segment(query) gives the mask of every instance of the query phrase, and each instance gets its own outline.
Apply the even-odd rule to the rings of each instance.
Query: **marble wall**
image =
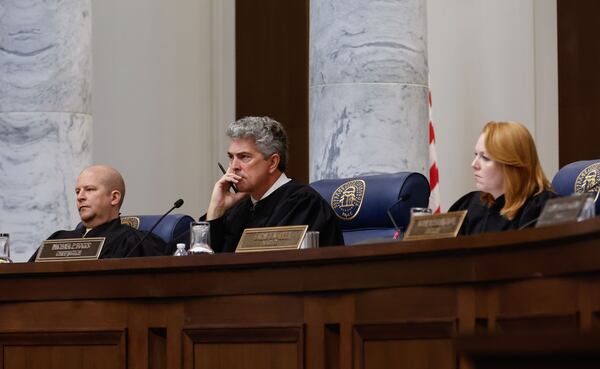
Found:
[[[310,180],[346,177],[362,174],[414,171],[428,175],[428,86],[426,0],[369,1],[353,0],[312,0],[310,11],[310,73],[309,90]]]
[[[72,228],[78,221],[74,192],[75,179],[81,169],[91,162],[92,121],[91,110],[91,0],[5,0],[0,3],[0,232],[7,232],[11,234],[12,258],[16,261],[26,260],[41,241],[58,228]]]

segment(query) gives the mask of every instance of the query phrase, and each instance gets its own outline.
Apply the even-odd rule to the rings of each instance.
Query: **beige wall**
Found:
[[[183,198],[186,204],[178,211],[198,216],[205,210],[212,185],[219,174],[216,161],[226,159],[223,133],[225,124],[234,118],[234,0],[179,0],[175,3],[158,0],[93,0],[93,77],[94,161],[112,164],[123,173],[127,184],[127,194],[123,214],[161,213],[169,208],[176,199]]]
[[[223,136],[224,126],[233,119],[235,105],[234,0],[179,0],[176,5],[158,0],[93,0],[93,69],[94,161],[112,163],[123,172],[129,187],[123,213],[160,213],[180,197],[187,201],[182,211],[196,216],[205,210],[212,185],[218,176],[216,160],[226,161],[226,141]],[[443,211],[462,194],[474,188],[470,168],[474,143],[485,121],[505,119],[522,121],[529,127],[536,138],[546,173],[551,177],[558,167],[558,131],[556,37],[556,3],[548,0],[428,0],[428,24],[430,83],[433,94],[433,116],[437,135]]]
[[[433,118],[436,131],[442,207],[443,212],[461,195],[475,188],[470,167],[475,142],[484,123],[491,120],[514,120],[523,122],[534,135],[546,174],[551,177],[558,168],[558,111],[556,21],[556,2],[547,0],[428,0],[428,27],[430,82],[433,98]]]

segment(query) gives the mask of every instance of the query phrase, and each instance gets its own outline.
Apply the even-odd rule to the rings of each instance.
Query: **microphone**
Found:
[[[407,195],[402,195],[399,199],[386,210],[386,212],[393,225],[395,229],[395,233],[393,237],[394,241],[402,238],[402,231],[401,227],[399,227],[395,220],[394,216],[392,215],[391,210],[401,203],[409,199],[410,195],[411,194],[405,194]]]
[[[538,216],[531,220],[520,226],[517,230],[522,230],[528,227],[539,220],[540,216]]]
[[[125,257],[129,257],[145,240],[148,236],[165,217],[173,210],[182,206],[184,202],[183,199],[178,199],[168,211],[161,216],[158,220],[151,228],[142,238],[130,251]]]

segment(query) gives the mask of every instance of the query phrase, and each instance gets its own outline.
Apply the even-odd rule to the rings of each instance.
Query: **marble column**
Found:
[[[0,4],[0,232],[10,232],[12,258],[16,261],[26,261],[41,241],[59,228],[73,228],[78,221],[74,192],[75,179],[82,168],[91,163],[92,116],[91,109],[91,0],[2,0]]]
[[[426,0],[400,0],[378,1],[352,0],[312,0],[310,6],[310,84],[309,88],[310,176],[311,181],[326,178],[341,178],[364,174],[387,173],[402,171],[416,171],[428,175],[428,76],[426,30]]]

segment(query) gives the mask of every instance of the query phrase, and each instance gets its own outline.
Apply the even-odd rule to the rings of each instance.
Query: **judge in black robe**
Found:
[[[299,184],[293,181],[289,181],[265,198],[253,204],[249,196],[240,201],[223,216],[211,221],[211,243],[216,252],[234,252],[238,242],[245,228],[253,228],[298,225],[309,225],[308,231],[319,231],[319,246],[343,245],[343,237],[338,225],[336,216],[327,202],[315,190],[308,186]]]
[[[165,243],[162,239],[150,233],[146,238],[143,243],[136,247],[146,233],[135,229],[126,224],[121,224],[121,219],[117,218],[90,230],[86,233],[86,228],[82,225],[73,230],[61,230],[54,233],[47,240],[101,237],[105,237],[105,241],[101,252],[98,258],[120,258],[128,256],[134,257],[147,256],[159,256],[164,255]],[[35,261],[38,250],[31,257],[29,261]]]
[[[449,211],[468,210],[459,234],[463,235],[519,229],[533,226],[547,200],[556,197],[540,165],[533,139],[526,127],[516,122],[487,122],[475,146],[475,157],[471,165],[478,191],[469,193],[458,200]]]
[[[280,123],[268,117],[246,117],[230,124],[227,130],[227,134],[231,140],[228,150],[230,161],[227,171],[215,184],[205,219],[211,222],[211,247],[216,251],[234,252],[238,242],[245,228],[299,225],[307,224],[310,231],[319,231],[319,246],[343,245],[343,239],[335,214],[327,202],[312,188],[291,181],[285,174],[287,162],[287,134]]]
[[[482,198],[483,193],[479,191],[470,192],[459,199],[452,206],[448,211],[469,210],[458,234],[465,235],[512,230],[516,230],[534,226],[547,200],[558,196],[553,192],[546,190],[536,195],[529,197],[513,219],[510,220],[499,213],[505,204],[505,199],[504,195],[500,196],[491,204]]]
[[[82,224],[72,231],[58,231],[51,235],[49,239],[58,239],[96,237],[106,237],[105,242],[99,258],[111,258],[131,256],[147,256],[164,254],[166,244],[159,238],[149,234],[142,245],[137,246],[144,234],[126,225],[121,224],[119,213],[125,194],[125,183],[120,173],[109,165],[94,165],[84,169],[77,178],[75,190],[78,211]],[[35,261],[37,250],[29,260]]]

